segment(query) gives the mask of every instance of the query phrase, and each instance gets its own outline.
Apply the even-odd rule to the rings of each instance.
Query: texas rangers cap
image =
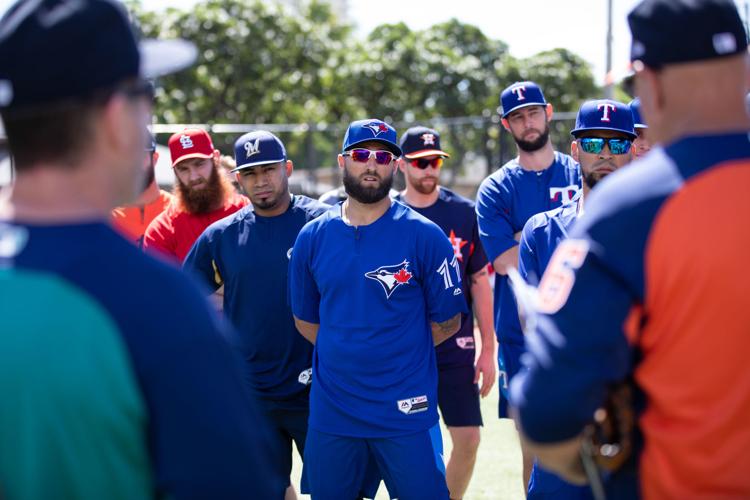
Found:
[[[748,46],[744,27],[733,0],[644,0],[627,15],[632,35],[631,56],[632,62],[638,60],[648,67],[658,68],[664,65],[691,62],[729,56],[743,52]]]
[[[528,81],[514,83],[503,90],[500,97],[502,109],[502,117],[505,118],[512,112],[518,109],[529,106],[546,106],[547,103],[541,89],[535,82]]]
[[[636,98],[631,101],[628,105],[630,108],[633,116],[634,126],[635,129],[646,129],[648,128],[647,124],[643,120],[641,116],[640,109],[640,99]]]
[[[367,142],[377,142],[382,144],[395,155],[399,157],[403,154],[397,143],[397,132],[392,126],[378,119],[366,119],[352,122],[347,129],[342,146],[342,152],[347,151]]]
[[[402,136],[400,142],[400,147],[404,156],[408,159],[416,159],[434,155],[445,157],[450,157],[450,155],[441,149],[439,133],[435,130],[421,126],[417,126],[408,129]]]
[[[152,78],[176,71],[190,65],[195,59],[197,51],[193,44],[182,40],[160,41],[146,40],[138,44],[124,7],[117,0],[18,0],[0,20],[0,108],[11,110],[89,96],[97,90],[105,90],[130,79]]]
[[[575,128],[570,132],[576,138],[583,132],[589,130],[609,130],[624,133],[634,140],[637,136],[634,130],[633,114],[628,105],[617,101],[605,99],[599,100],[590,100],[583,103],[580,108],[577,115]]]
[[[236,140],[234,146],[234,150],[236,166],[231,172],[235,172],[244,169],[250,168],[259,165],[275,163],[286,161],[287,157],[285,148],[280,139],[270,132],[266,131],[253,131],[243,135]]]
[[[187,128],[180,132],[173,134],[169,139],[168,144],[173,167],[183,160],[194,158],[208,158],[212,157],[215,150],[210,136],[205,130],[197,128]]]

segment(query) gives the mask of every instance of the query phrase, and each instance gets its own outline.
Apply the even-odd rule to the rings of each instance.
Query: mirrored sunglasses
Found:
[[[376,164],[383,165],[389,165],[395,158],[392,152],[380,150],[374,151],[366,149],[355,149],[342,153],[342,156],[350,156],[354,162],[366,163],[370,158],[374,156]]]
[[[436,158],[428,159],[422,158],[409,160],[410,164],[414,167],[420,169],[426,169],[427,167],[431,167],[437,169],[441,167],[443,163],[443,157],[438,157]]]
[[[612,155],[620,155],[627,154],[630,150],[632,143],[631,139],[619,138],[609,138],[587,137],[583,138],[577,139],[578,144],[584,152],[591,154],[599,154],[603,149],[606,143]]]

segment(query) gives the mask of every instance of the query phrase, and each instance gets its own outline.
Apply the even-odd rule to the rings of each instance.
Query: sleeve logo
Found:
[[[577,239],[569,239],[562,241],[554,253],[539,285],[538,300],[538,311],[547,314],[553,314],[559,311],[567,302],[575,282],[575,273],[583,264],[589,251],[590,246],[588,241]]]
[[[398,410],[407,415],[420,412],[426,411],[429,407],[428,399],[426,395],[415,397],[397,401]]]

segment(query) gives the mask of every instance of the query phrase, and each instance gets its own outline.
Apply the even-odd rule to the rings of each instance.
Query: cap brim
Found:
[[[617,132],[622,133],[628,136],[632,139],[636,139],[638,137],[635,133],[622,129],[616,128],[598,127],[592,128],[585,128],[575,129],[571,131],[571,135],[576,138],[578,137],[578,134],[589,131],[594,131],[603,130]]]
[[[189,66],[197,59],[198,51],[195,45],[191,42],[182,39],[162,40],[147,39],[140,42],[139,49],[141,56],[140,74],[143,78],[150,79],[176,72]]]
[[[531,106],[540,106],[542,107],[547,106],[547,103],[529,102],[531,103],[527,103],[520,105],[516,106],[512,108],[508,111],[507,112],[503,111],[502,118],[506,118],[509,114],[519,109]]]
[[[636,129],[648,129],[648,126],[645,124],[635,124],[634,127]]]
[[[178,163],[188,159],[197,158],[204,158],[202,159],[210,158],[213,156],[209,154],[199,153],[192,153],[185,155],[181,156],[172,162],[172,167],[175,167]]]
[[[286,161],[286,158],[280,158],[282,159],[270,160],[266,160],[254,162],[245,163],[237,166],[229,172],[232,173],[237,172],[237,171],[261,165],[272,164],[281,162]]]
[[[446,158],[450,158],[449,154],[441,150],[433,149],[429,150],[422,150],[406,154],[403,156],[408,159],[414,159],[423,158],[429,156],[441,156]]]
[[[360,145],[365,143],[372,142],[376,142],[382,144],[387,147],[388,150],[398,157],[402,156],[402,151],[399,146],[389,141],[377,138],[367,138],[369,139],[362,140],[349,145],[344,151],[348,151],[355,148]]]

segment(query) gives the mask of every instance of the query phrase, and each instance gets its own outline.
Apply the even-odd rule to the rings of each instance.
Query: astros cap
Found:
[[[503,90],[500,97],[502,109],[502,117],[505,118],[512,112],[518,109],[529,106],[546,106],[547,103],[541,89],[535,82],[528,81],[514,83]]]
[[[377,142],[382,144],[391,152],[399,158],[403,153],[397,143],[397,132],[392,126],[378,119],[366,119],[352,122],[347,129],[342,146],[342,152],[347,151],[367,142]]]
[[[435,130],[421,126],[417,126],[408,129],[402,136],[400,142],[400,147],[405,158],[410,159],[416,159],[434,155],[445,157],[450,157],[450,155],[441,149],[440,140],[440,134]]]
[[[576,118],[576,127],[570,132],[576,138],[583,132],[589,130],[609,130],[626,134],[632,139],[638,138],[634,131],[633,114],[630,108],[625,104],[617,101],[605,99],[599,100],[590,100],[583,103],[580,108]]]
[[[194,158],[209,158],[213,156],[215,150],[210,136],[205,130],[197,128],[186,128],[184,131],[173,134],[169,139],[168,144],[173,167],[183,160]]]
[[[20,0],[13,5],[0,20],[0,108],[8,110],[23,109],[92,95],[95,91],[107,89],[131,79],[153,78],[182,69],[194,61],[197,54],[194,44],[181,40],[162,41],[148,40],[138,44],[124,8],[117,0]]]
[[[250,168],[259,165],[276,163],[286,161],[287,157],[285,148],[280,139],[270,132],[266,131],[253,131],[243,135],[237,139],[234,145],[234,150],[236,166],[231,172],[236,172],[240,170]]]

